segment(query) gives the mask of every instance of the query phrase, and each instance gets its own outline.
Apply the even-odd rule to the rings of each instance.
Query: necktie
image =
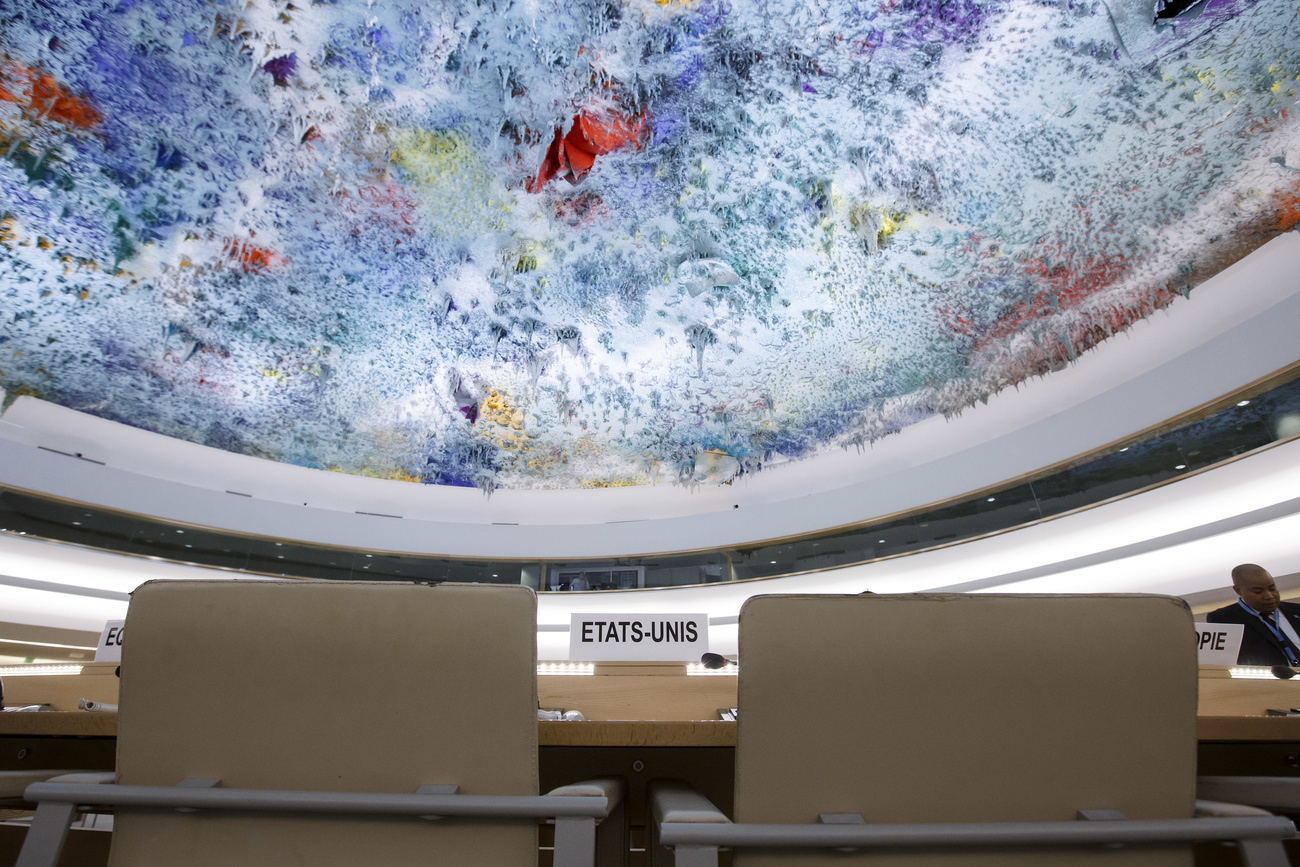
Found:
[[[1277,611],[1270,615],[1260,615],[1265,622],[1270,628],[1282,646],[1288,658],[1289,662],[1293,667],[1300,664],[1300,651],[1284,632],[1275,618],[1281,617]]]

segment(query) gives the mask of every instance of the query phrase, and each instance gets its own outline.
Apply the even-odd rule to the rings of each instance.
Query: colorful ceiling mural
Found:
[[[1191,291],[1197,283],[1300,221],[1300,7],[1288,0],[494,0],[5,0],[0,10],[0,387],[187,440],[304,466],[427,483],[500,489],[720,483],[825,449],[858,448],[934,414],[954,415],[999,390],[1064,367],[1094,345]]]

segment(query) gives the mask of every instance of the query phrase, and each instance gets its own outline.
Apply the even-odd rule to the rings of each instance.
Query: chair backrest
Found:
[[[1132,819],[1191,818],[1195,794],[1197,666],[1190,613],[1182,600],[1152,596],[915,595],[759,596],[747,601],[740,616],[740,669],[735,821],[815,823],[821,813],[859,813],[871,823],[1070,821],[1080,809],[1115,809]],[[1034,864],[1189,865],[1191,849],[1129,850],[917,852],[868,856],[873,865],[1029,865]],[[855,857],[834,852],[778,853],[740,850],[737,865],[841,865]]]
[[[478,795],[536,795],[537,789],[536,598],[527,587],[319,581],[170,581],[147,583],[134,592],[128,611],[123,653],[117,758],[119,784],[172,786],[187,778],[219,778],[227,788],[413,793],[420,785],[456,784],[462,793]],[[536,822],[476,823],[469,820],[193,814],[121,809],[115,820],[111,865],[314,865],[408,865],[438,863],[533,865],[536,861]]]

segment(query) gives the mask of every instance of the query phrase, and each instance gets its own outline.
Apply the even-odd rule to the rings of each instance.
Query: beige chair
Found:
[[[111,867],[342,865],[474,864],[527,867],[536,864],[538,819],[556,817],[556,864],[593,865],[596,823],[613,808],[622,788],[608,780],[547,797],[537,796],[536,595],[525,587],[317,581],[170,581],[146,583],[132,595],[123,655],[115,785],[44,783],[27,788],[27,798],[41,803],[18,864],[28,867],[53,864],[75,806],[115,806]]]
[[[655,815],[652,863],[694,867],[716,863],[718,846],[734,846],[736,867],[869,864],[873,867],[938,867],[942,865],[1085,865],[1164,867],[1191,864],[1190,840],[1237,839],[1252,866],[1287,864],[1280,840],[1295,835],[1290,821],[1248,808],[1231,818],[1195,818],[1197,662],[1190,614],[1181,600],[1150,596],[931,595],[763,596],[750,599],[740,615],[739,716],[734,824],[680,784],[660,783],[651,795]]]

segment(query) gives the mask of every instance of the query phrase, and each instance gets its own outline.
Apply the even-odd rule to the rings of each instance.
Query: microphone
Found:
[[[707,669],[713,670],[720,669],[729,664],[734,665],[739,664],[734,661],[728,659],[722,655],[710,652],[705,652],[701,658],[701,664]]]
[[[118,705],[104,702],[81,698],[78,704],[79,709],[85,711],[106,713],[114,713],[118,712]]]

